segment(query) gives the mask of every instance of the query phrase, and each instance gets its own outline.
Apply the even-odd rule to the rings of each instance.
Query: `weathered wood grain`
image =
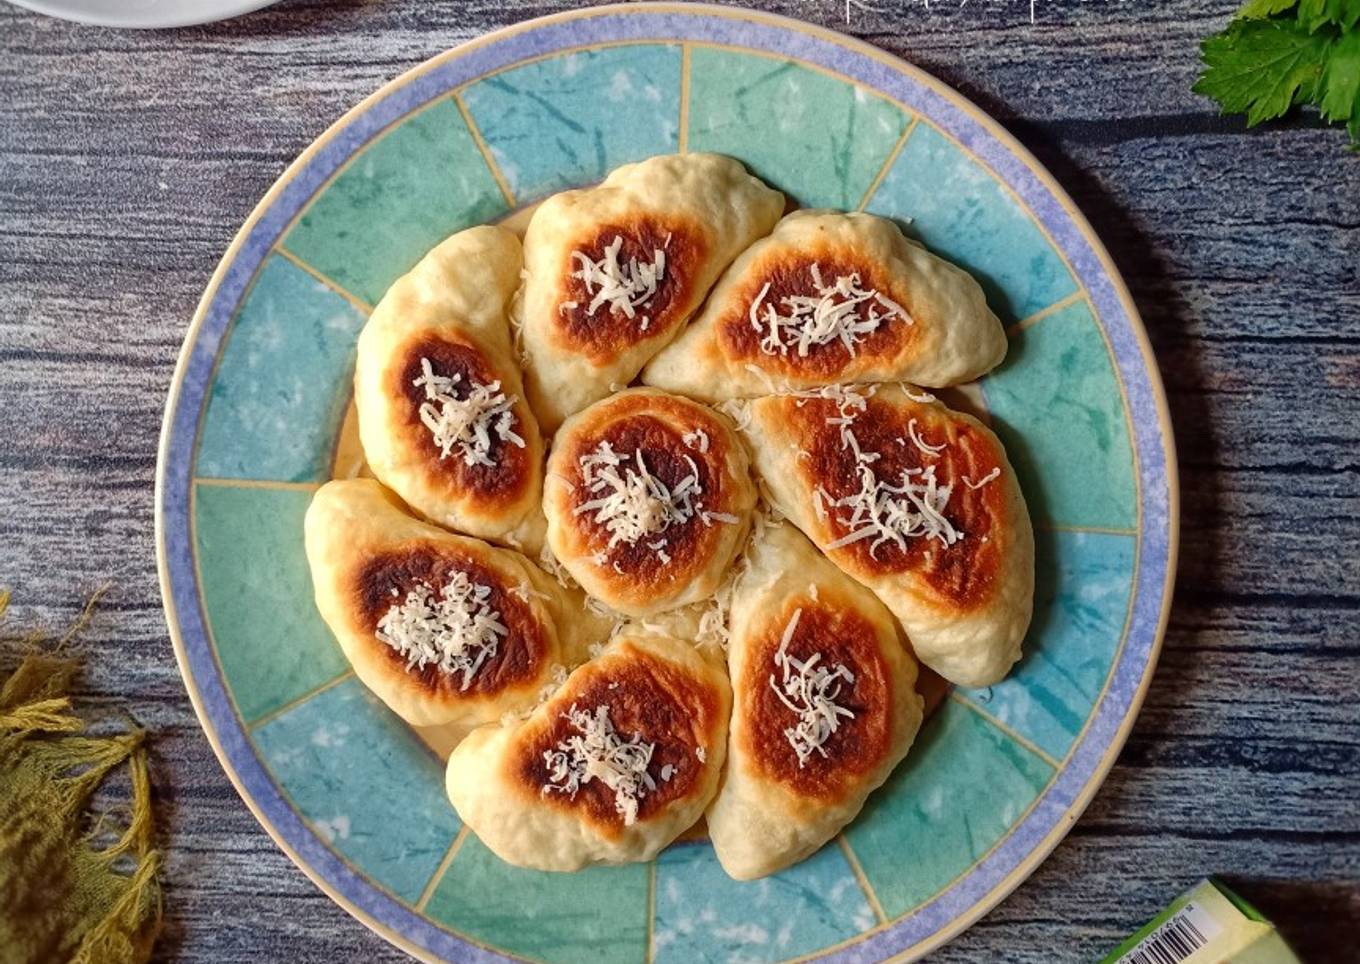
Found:
[[[1005,123],[1054,171],[1108,243],[1145,317],[1167,383],[1182,461],[1184,538],[1177,601],[1160,668],[1126,752],[1074,832],[1034,876],[984,920],[935,956],[940,962],[1092,960],[1206,872],[1224,873],[1282,924],[1311,961],[1349,960],[1360,921],[1360,192],[1360,158],[1345,154],[1341,135],[1307,117],[1253,133],[1191,93],[1199,38],[1225,21],[1234,0],[1040,3],[1034,27],[1026,3],[917,1],[853,11],[850,31],[941,76]],[[183,331],[210,272],[246,214],[290,160],[337,116],[394,74],[478,33],[575,3],[320,0],[286,3],[227,24],[159,33],[94,30],[0,6],[0,582],[16,589],[15,620],[62,625],[92,586],[114,584],[87,637],[86,699],[129,709],[156,734],[156,779],[168,849],[168,927],[162,961],[399,961],[403,956],[340,911],[276,850],[231,789],[197,726],[175,668],[157,593],[152,542],[152,483],[161,410]],[[761,6],[844,30],[843,5],[830,0],[786,0]]]

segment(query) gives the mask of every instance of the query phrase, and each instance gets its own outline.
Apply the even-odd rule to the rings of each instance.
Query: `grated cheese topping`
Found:
[[[500,440],[524,449],[526,441],[514,431],[515,417],[512,408],[518,396],[507,396],[502,392],[499,380],[484,384],[473,381],[469,385],[470,390],[466,398],[459,399],[453,391],[462,381],[462,375],[456,372],[449,376],[436,374],[428,358],[421,357],[422,375],[413,381],[414,386],[424,388],[425,398],[419,409],[421,421],[431,433],[442,459],[448,457],[457,445],[465,464],[491,466],[495,464],[490,458],[493,433]]]
[[[719,403],[713,407],[733,420],[737,429],[743,431],[750,426],[752,419],[750,403],[746,399],[732,398]]]
[[[647,543],[648,547],[657,553],[658,557],[664,565],[668,565],[672,560],[671,555],[664,550],[668,544],[668,540],[661,539],[654,542]]]
[[[781,299],[782,310],[766,300],[771,284],[767,282],[750,305],[748,315],[751,326],[761,336],[760,347],[765,354],[786,356],[793,348],[799,357],[806,357],[813,346],[822,346],[839,341],[853,358],[858,343],[877,330],[882,323],[896,318],[909,325],[915,320],[897,303],[875,289],[863,287],[858,272],[838,276],[828,285],[824,280],[819,266],[814,262],[809,269],[813,294],[788,295]]]
[[[970,489],[975,491],[982,488],[1000,476],[1001,470],[999,466],[992,469],[989,473],[975,482],[969,476],[963,476],[962,480]]]
[[[701,499],[703,492],[696,463],[687,455],[682,456],[689,468],[689,473],[673,486],[668,486],[650,472],[640,449],[630,455],[617,453],[607,440],[602,440],[595,449],[579,459],[583,487],[591,497],[573,510],[573,515],[593,513],[593,521],[604,526],[609,535],[608,549],[612,549],[620,543],[635,544],[646,537],[659,535],[672,525],[683,525],[696,516],[708,527],[717,521],[736,525],[740,520],[731,514],[706,510]],[[656,551],[663,564],[669,564],[671,557],[664,551],[669,542],[663,538],[647,542],[648,547]],[[597,565],[602,565],[606,555],[602,549],[591,556]]]
[[[709,435],[701,429],[697,428],[692,431],[684,434],[681,439],[685,445],[693,449],[697,449],[702,454],[708,452],[710,441]]]
[[[904,470],[897,485],[878,479],[867,461],[861,460],[857,466],[861,489],[847,497],[830,502],[830,508],[846,510],[844,514],[838,514],[837,521],[850,530],[846,535],[828,544],[827,549],[834,550],[872,537],[870,553],[875,559],[880,546],[890,542],[905,552],[908,539],[923,537],[936,539],[947,548],[965,537],[944,515],[953,486],[938,484],[934,466]]]
[[[501,726],[510,726],[527,719],[537,707],[541,705],[549,699],[566,683],[569,674],[565,666],[559,663],[553,663],[549,669],[548,673],[535,698],[533,704],[516,710],[509,710],[501,715],[499,722]]]
[[[669,243],[669,234],[662,248],[654,248],[651,262],[640,262],[633,256],[624,264],[618,259],[624,239],[616,235],[597,261],[580,251],[573,251],[571,256],[577,268],[570,276],[582,281],[591,299],[585,313],[593,317],[600,307],[608,304],[610,313],[619,313],[630,319],[636,318],[638,309],[646,307],[655,295],[659,284],[665,278],[666,264],[665,246]],[[638,325],[645,332],[650,324],[650,316],[642,314]],[[559,307],[559,313],[579,306],[574,302],[564,302]]]
[[[867,409],[866,397],[847,389],[834,392],[807,393],[804,397],[832,398],[837,404],[838,415],[825,420],[838,428],[842,446],[854,455],[860,488],[842,499],[833,499],[821,485],[813,491],[813,510],[818,519],[825,522],[831,509],[841,510],[835,518],[849,532],[827,545],[828,551],[872,538],[870,553],[875,559],[880,546],[890,542],[905,552],[908,538],[932,537],[948,548],[965,536],[950,522],[945,513],[954,486],[937,481],[934,466],[904,470],[896,482],[880,480],[871,466],[882,457],[880,453],[862,449],[853,431],[854,420]],[[936,455],[946,446],[927,443],[917,434],[913,418],[907,426],[911,441],[927,454]]]
[[[656,790],[656,782],[646,773],[656,746],[636,735],[626,740],[617,733],[609,717],[609,707],[598,705],[592,714],[573,705],[565,716],[576,732],[543,754],[549,781],[541,788],[543,794],[553,791],[564,792],[573,800],[580,787],[598,778],[614,792],[616,810],[622,817],[626,826],[636,822],[639,802],[648,792]]]
[[[461,690],[466,691],[482,665],[497,655],[500,640],[509,633],[500,614],[490,605],[491,587],[470,581],[467,573],[456,571],[437,594],[428,583],[417,583],[400,601],[394,602],[378,622],[376,638],[406,657],[408,671],[433,664],[444,674],[462,674]]]
[[[855,713],[835,702],[843,684],[854,685],[854,674],[843,663],[830,670],[825,664],[820,665],[821,653],[815,653],[801,661],[789,654],[787,648],[793,637],[802,612],[801,608],[795,611],[784,631],[774,662],[780,678],[773,673],[769,677],[770,686],[784,705],[799,718],[797,724],[784,730],[784,735],[797,756],[800,770],[815,751],[826,757],[825,744],[845,718],[854,719]]]
[[[610,536],[609,545],[611,549],[621,542],[633,544],[646,536],[660,533],[673,523],[683,524],[695,515],[699,508],[695,498],[701,494],[697,466],[686,456],[691,472],[673,487],[669,487],[649,472],[640,449],[629,455],[616,453],[607,440],[602,440],[596,449],[579,459],[583,484],[592,498],[575,508],[573,515],[594,512],[594,522],[604,525]]]
[[[921,437],[916,428],[916,418],[910,418],[908,425],[908,434],[910,439],[915,446],[924,453],[931,456],[937,456],[940,452],[944,451],[947,445],[943,443],[937,445],[928,443]]]
[[[728,578],[724,582],[708,601],[700,615],[695,634],[695,645],[700,648],[711,647],[727,651],[729,636],[728,623],[736,579]]]
[[[792,393],[798,400],[795,404],[801,409],[808,401],[820,399],[834,402],[837,407],[837,416],[827,419],[826,423],[838,427],[843,448],[850,448],[858,452],[859,446],[850,429],[857,415],[867,411],[867,400],[875,394],[876,385],[860,386],[830,385],[819,388]],[[873,455],[874,460],[879,456]]]
[[[562,588],[570,590],[579,590],[579,586],[564,567],[560,563],[553,554],[550,547],[545,543],[539,553],[538,562],[539,566],[550,574]]]
[[[514,596],[527,604],[534,598],[546,601],[551,601],[552,597],[546,593],[534,589],[529,583],[525,582],[516,585],[508,590],[509,594]]]

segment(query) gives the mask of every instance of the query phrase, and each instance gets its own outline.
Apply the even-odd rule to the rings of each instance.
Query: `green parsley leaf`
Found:
[[[1298,5],[1299,0],[1249,0],[1239,13],[1240,17],[1248,19],[1263,19],[1272,15],[1290,10]]]
[[[1323,119],[1347,125],[1353,148],[1360,152],[1360,0],[1247,0],[1236,18],[1225,30],[1201,43],[1205,69],[1193,89],[1218,101],[1225,112],[1245,113],[1250,126],[1284,115],[1294,105],[1309,103],[1317,106]]]
[[[1226,112],[1246,112],[1249,126],[1282,116],[1292,105],[1312,100],[1333,38],[1327,33],[1311,33],[1295,19],[1235,20],[1227,30],[1204,41],[1202,45],[1203,58],[1207,68],[1193,89],[1218,101]]]
[[[1353,142],[1360,143],[1360,32],[1353,32],[1342,36],[1332,44],[1321,82],[1322,95],[1319,105],[1324,119],[1346,123]]]
[[[1316,31],[1330,24],[1334,24],[1345,29],[1351,29],[1360,19],[1360,0],[1298,0],[1298,19],[1311,31]]]

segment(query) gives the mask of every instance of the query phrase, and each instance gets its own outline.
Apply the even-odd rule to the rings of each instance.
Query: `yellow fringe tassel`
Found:
[[[144,732],[136,729],[107,736],[84,736],[85,721],[73,710],[69,696],[78,661],[59,654],[89,620],[100,594],[96,592],[69,631],[53,645],[42,647],[40,634],[31,633],[2,647],[0,657],[16,643],[22,660],[0,679],[0,944],[6,964],[145,964],[161,928],[163,909],[159,880],[160,854],[155,850],[150,780]],[[109,813],[88,813],[95,791],[116,773],[126,776],[129,812],[121,822]],[[107,829],[118,834],[113,844],[100,849],[97,840]],[[9,592],[0,591],[0,620],[8,607]]]

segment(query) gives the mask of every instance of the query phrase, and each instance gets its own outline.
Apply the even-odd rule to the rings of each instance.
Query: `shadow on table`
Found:
[[[1121,205],[1090,172],[1068,157],[1041,127],[1031,123],[1011,121],[1006,125],[1068,191],[1106,246],[1126,282],[1146,328],[1164,383],[1180,463],[1181,525],[1179,565],[1167,644],[1147,701],[1162,708],[1184,701],[1184,679],[1173,678],[1166,656],[1176,651],[1177,631],[1187,634],[1193,631],[1179,620],[1190,602],[1202,587],[1211,587],[1219,566],[1222,480],[1218,468],[1220,447],[1204,387],[1207,378],[1197,346],[1194,314],[1170,276],[1157,245]],[[1004,104],[952,76],[947,66],[923,65],[954,85],[991,115],[1004,117],[1011,112]]]
[[[149,760],[153,783],[153,804],[157,812],[158,841],[163,853],[169,854],[175,835],[183,826],[183,816],[179,811],[180,800],[175,781],[168,776],[175,772],[174,762],[163,755],[161,747],[153,740],[148,744]],[[169,911],[163,918],[163,927],[155,945],[152,960],[157,962],[178,960],[185,941],[185,923],[181,915]],[[173,883],[168,880],[170,874],[163,864],[161,874],[165,902],[169,905],[176,900]]]
[[[1360,935],[1360,898],[1350,882],[1303,882],[1279,879],[1225,876],[1223,881],[1272,922],[1302,960],[1308,964],[1328,964],[1354,960],[1354,946],[1342,948],[1337,935]]]
[[[1181,506],[1180,553],[1175,595],[1161,659],[1144,704],[1155,709],[1155,719],[1133,729],[1128,751],[1140,755],[1139,743],[1161,743],[1179,730],[1178,719],[1193,700],[1194,674],[1184,672],[1196,655],[1181,650],[1193,647],[1199,632],[1194,610],[1219,586],[1223,515],[1220,498],[1224,487],[1219,455],[1221,449],[1205,389],[1207,374],[1196,338],[1197,320],[1169,274],[1157,246],[1116,199],[1037,124],[1010,122],[1007,126],[1068,191],[1101,237],[1128,285],[1148,333],[1164,381],[1180,464]],[[1352,882],[1312,882],[1275,878],[1228,875],[1222,879],[1272,921],[1303,961],[1313,964],[1355,960],[1353,946],[1345,936],[1360,933],[1360,902]],[[1108,803],[1128,797],[1135,777],[1117,767],[1103,791]],[[994,116],[1008,115],[1005,105],[963,83],[959,89]],[[960,83],[947,67],[938,72],[948,83]],[[1113,812],[1124,812],[1126,800],[1114,803]]]

